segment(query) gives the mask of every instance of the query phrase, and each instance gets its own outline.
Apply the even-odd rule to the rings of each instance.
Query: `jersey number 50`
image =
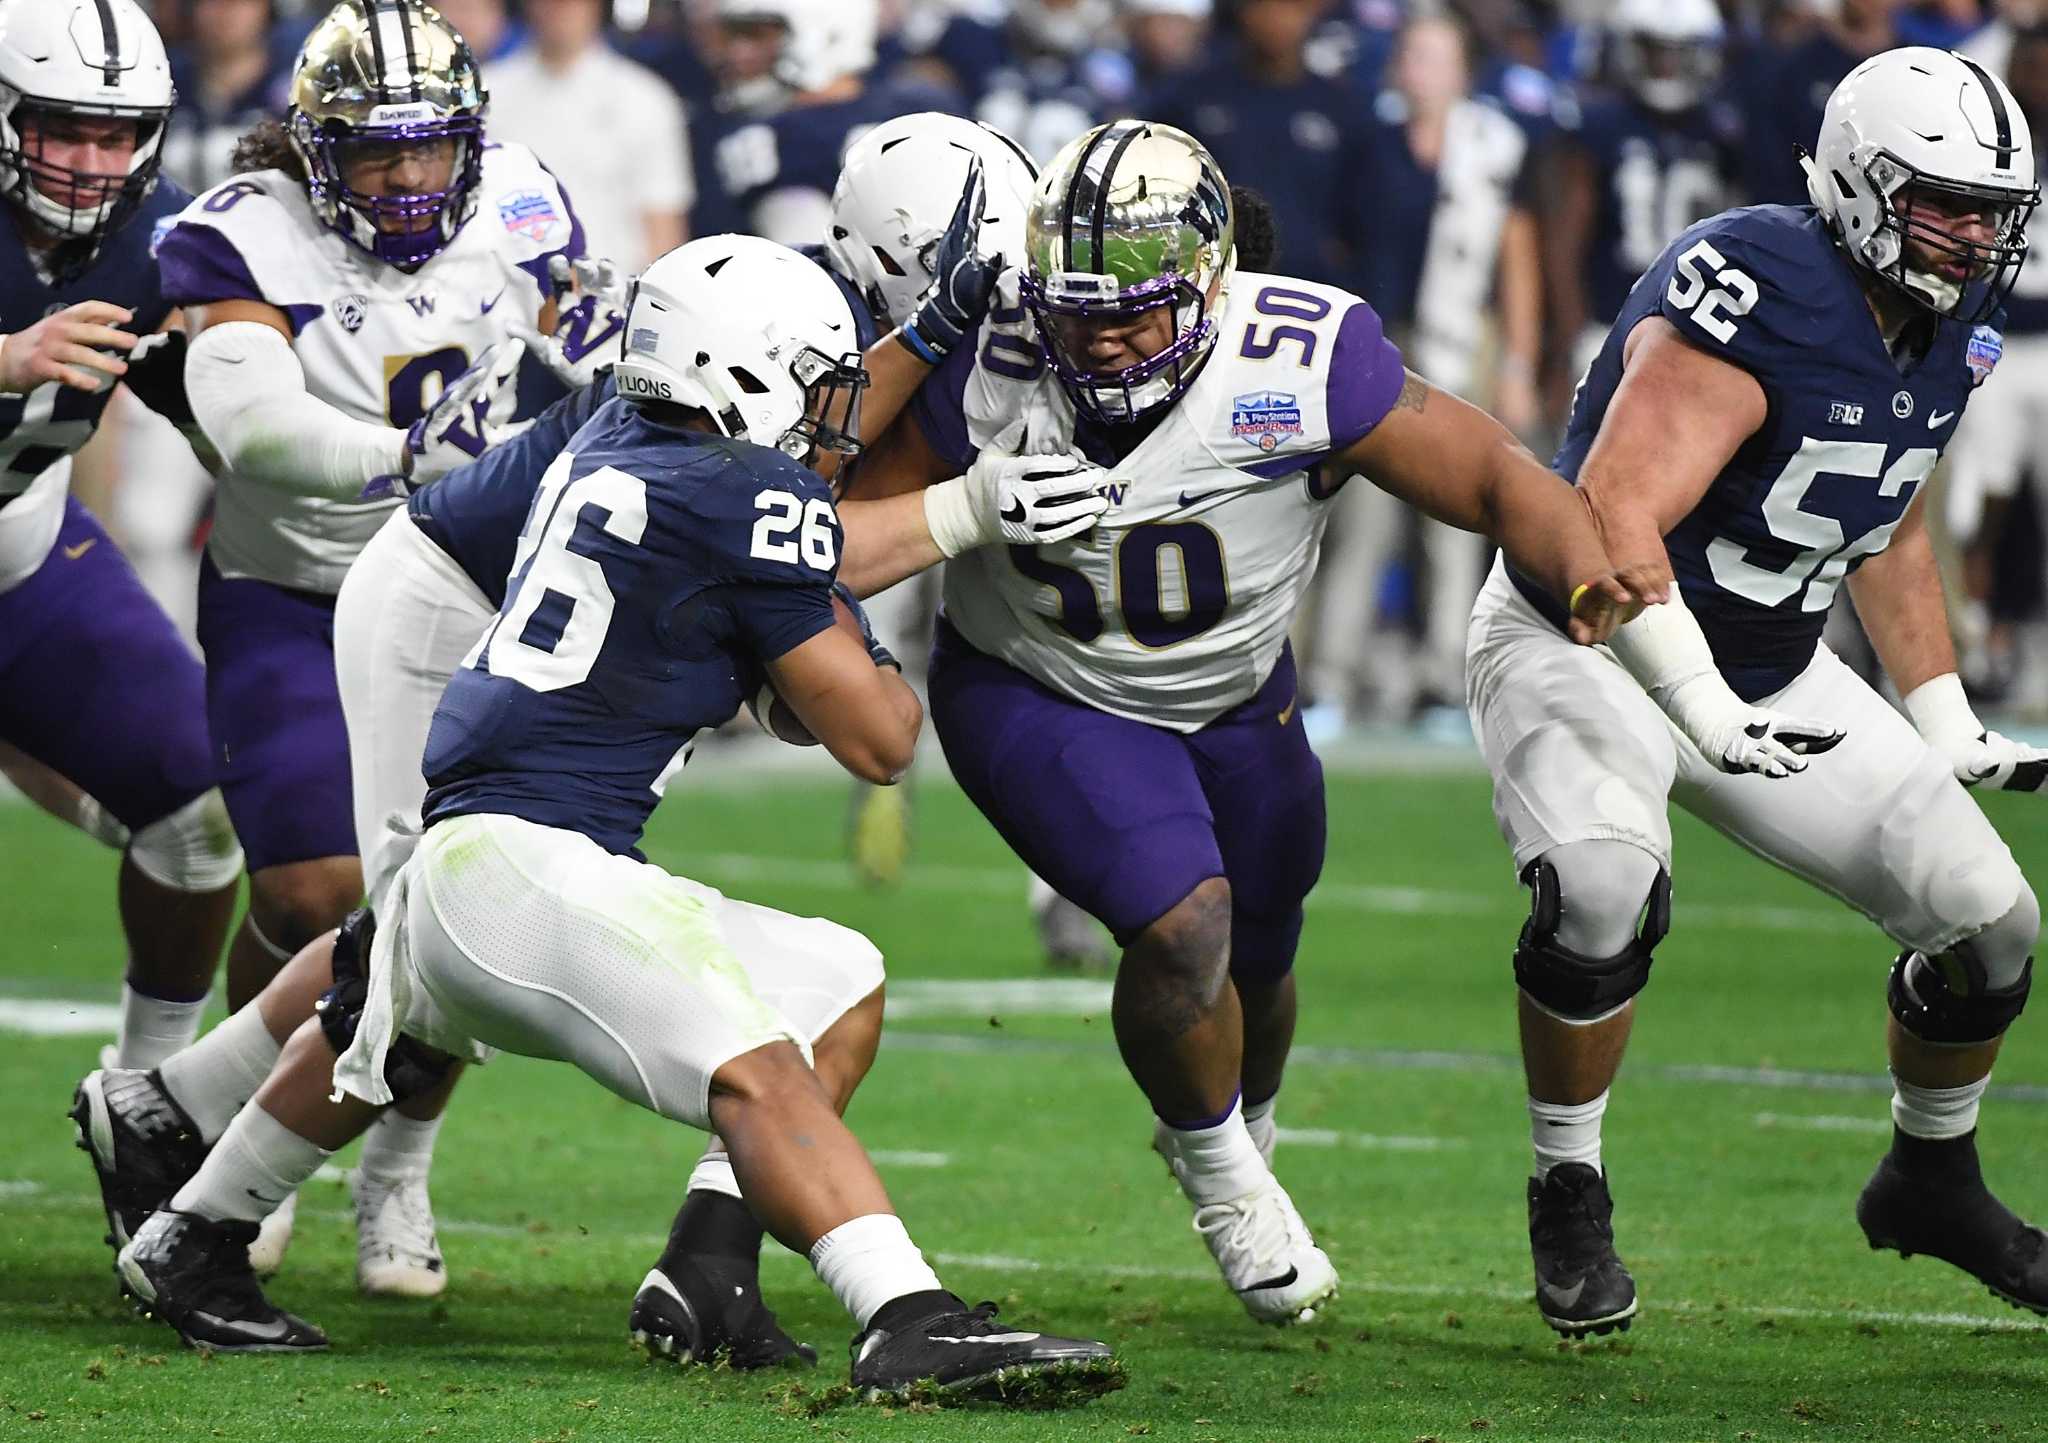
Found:
[[[1220,537],[1201,522],[1150,523],[1134,527],[1118,541],[1115,558],[1115,602],[1131,639],[1151,650],[1183,643],[1217,625],[1229,607],[1228,577]],[[1078,570],[1049,562],[1036,547],[1010,546],[1009,551],[1017,571],[1054,589],[1061,607],[1055,623],[1082,644],[1093,642],[1104,631],[1103,607],[1088,577]]]

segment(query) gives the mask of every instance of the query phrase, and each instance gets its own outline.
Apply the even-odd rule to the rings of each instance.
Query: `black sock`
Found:
[[[1975,1144],[1975,1130],[1954,1139],[1926,1139],[1910,1135],[1895,1127],[1890,1157],[1900,1172],[1910,1177],[1948,1184],[1981,1185],[1982,1177]]]
[[[721,1192],[703,1189],[690,1191],[676,1217],[662,1259],[663,1267],[684,1256],[710,1256],[743,1263],[750,1269],[756,1267],[765,1231],[742,1200]]]
[[[943,1314],[966,1311],[965,1302],[945,1289],[919,1291],[903,1295],[883,1305],[870,1319],[869,1327],[892,1333]]]

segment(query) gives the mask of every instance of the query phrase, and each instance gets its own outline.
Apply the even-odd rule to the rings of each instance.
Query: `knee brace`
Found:
[[[1899,955],[1890,974],[1887,1000],[1892,1015],[1906,1031],[1925,1043],[1964,1046],[1991,1041],[2001,1036],[2023,1011],[2031,983],[2032,957],[2026,958],[2016,981],[2002,988],[1990,986],[1987,971],[1970,939],[1933,958],[1913,950]]]
[[[235,881],[243,869],[243,856],[218,789],[210,790],[174,812],[133,832],[126,854],[142,874],[162,886],[179,892],[196,893],[217,890]]]
[[[333,951],[333,985],[317,1000],[316,1011],[324,1037],[338,1056],[346,1052],[353,1043],[368,996],[370,955],[377,922],[367,906],[351,913],[339,929]],[[402,1102],[432,1088],[444,1078],[453,1059],[402,1033],[394,1037],[385,1054],[384,1075],[396,1102]]]
[[[1545,858],[1537,858],[1524,872],[1523,881],[1531,888],[1531,914],[1520,935],[1513,961],[1518,986],[1543,1008],[1568,1020],[1594,1021],[1620,1007],[1645,987],[1656,946],[1669,931],[1671,890],[1669,874],[1660,866],[1649,892],[1640,929],[1626,947],[1609,957],[1590,957],[1560,945],[1556,939],[1564,901],[1557,871]]]

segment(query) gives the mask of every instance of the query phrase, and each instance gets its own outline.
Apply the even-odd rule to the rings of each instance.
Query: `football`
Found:
[[[818,746],[818,739],[806,728],[793,709],[775,693],[772,683],[764,682],[758,693],[747,704],[748,712],[765,731],[788,744],[799,746]],[[866,644],[860,618],[842,596],[836,594],[831,598],[836,626]]]

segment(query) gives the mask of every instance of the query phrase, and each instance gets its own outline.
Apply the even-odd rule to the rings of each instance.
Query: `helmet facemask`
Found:
[[[1042,278],[1026,273],[1021,282],[1022,295],[1036,321],[1044,353],[1056,376],[1065,384],[1078,409],[1098,421],[1115,424],[1130,422],[1184,394],[1216,338],[1216,322],[1209,312],[1209,300],[1186,276],[1170,276],[1122,289],[1114,274],[1058,273]],[[1077,322],[1098,324],[1122,319],[1131,321],[1161,308],[1168,308],[1172,339],[1158,352],[1128,367],[1108,372],[1092,368],[1084,351],[1071,344]]]
[[[359,248],[402,271],[413,271],[444,249],[474,212],[481,169],[483,130],[480,116],[458,115],[399,124],[357,127],[333,120],[321,126],[300,112],[290,118],[289,137],[305,168],[314,210]],[[448,180],[443,187],[402,194],[373,194],[352,188],[346,181],[358,157],[369,147],[433,147],[446,140],[454,145]]]
[[[1695,37],[1675,38],[1640,32],[1624,32],[1613,37],[1615,71],[1629,91],[1655,112],[1673,114],[1691,109],[1702,103],[1719,82],[1722,73],[1724,49],[1719,38]]]
[[[805,414],[778,439],[777,448],[805,464],[812,464],[824,453],[850,459],[859,455],[863,444],[858,440],[862,391],[871,383],[860,352],[849,352],[835,359],[810,346],[801,347],[789,364],[790,375],[804,388],[806,400]]]
[[[62,242],[84,241],[87,254],[96,249],[101,238],[124,222],[154,186],[160,165],[160,147],[168,108],[84,105],[0,92],[0,180],[9,199],[42,230]],[[117,174],[84,171],[49,159],[49,129],[75,121],[127,121],[135,126],[136,142],[124,172]]]
[[[1875,232],[1851,245],[1866,268],[1925,309],[1938,315],[1980,322],[1992,314],[2008,295],[2028,252],[2026,225],[2040,198],[2038,187],[2022,190],[1968,184],[1924,174],[1885,151],[1875,150],[1857,159],[1864,177],[1881,199]],[[1982,242],[1957,237],[1941,220],[1982,212],[1990,221],[1991,239]],[[1916,263],[1916,247],[1932,253],[1942,268],[1933,270]]]

